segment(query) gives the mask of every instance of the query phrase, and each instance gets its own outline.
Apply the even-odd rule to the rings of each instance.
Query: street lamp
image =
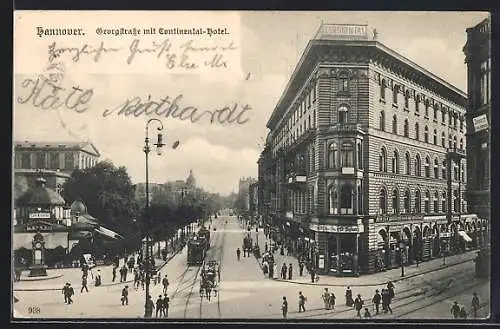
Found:
[[[147,311],[147,307],[149,296],[149,292],[151,268],[152,263],[150,259],[150,239],[148,230],[149,220],[149,176],[148,163],[149,154],[151,150],[149,136],[149,124],[156,121],[159,125],[157,128],[158,132],[157,137],[157,142],[153,144],[156,148],[157,154],[161,156],[161,148],[166,145],[163,142],[163,135],[160,133],[163,129],[163,125],[160,119],[152,118],[147,121],[146,125],[145,134],[145,144],[143,150],[145,154],[146,180],[146,202],[145,211],[146,215],[144,223],[145,235],[146,253],[145,258],[146,284],[145,295],[145,317],[148,317]],[[171,148],[175,149],[179,145],[179,141],[176,141]]]
[[[401,277],[404,277],[404,266],[403,253],[404,248],[405,250],[405,245],[404,241],[401,240],[399,243],[400,255],[401,274]]]

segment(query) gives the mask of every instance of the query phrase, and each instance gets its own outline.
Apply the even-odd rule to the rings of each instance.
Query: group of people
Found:
[[[298,293],[298,312],[304,312],[306,311],[305,306],[306,301],[307,303],[307,298],[300,290]],[[282,304],[281,305],[282,315],[285,320],[287,318],[288,310],[288,302],[286,296],[283,296]]]
[[[201,270],[201,278],[202,278],[200,286],[200,295],[201,297],[205,296],[209,302],[211,299],[212,289],[214,292],[216,298],[217,296],[217,284],[220,280],[220,265],[214,262],[210,262],[207,268],[203,267]]]
[[[464,305],[459,305],[457,301],[454,301],[450,311],[454,319],[467,319],[467,315],[468,315]],[[471,305],[472,316],[473,318],[477,318],[477,312],[480,307],[479,297],[478,296],[476,292],[474,292],[473,295]]]

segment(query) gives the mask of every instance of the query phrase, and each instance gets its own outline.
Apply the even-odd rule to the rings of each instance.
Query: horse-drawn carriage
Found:
[[[220,268],[218,262],[214,260],[210,260],[202,267],[201,272],[200,293],[200,297],[207,297],[210,301],[211,294],[213,290],[216,298],[217,295],[220,276]]]

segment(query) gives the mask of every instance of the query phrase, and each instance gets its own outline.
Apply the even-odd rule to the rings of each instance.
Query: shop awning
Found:
[[[97,228],[96,227],[96,232],[101,234],[109,238],[114,239],[122,239],[123,237],[117,233],[109,229],[108,229],[101,226]]]
[[[458,231],[459,235],[467,242],[472,242],[472,240],[465,231]]]

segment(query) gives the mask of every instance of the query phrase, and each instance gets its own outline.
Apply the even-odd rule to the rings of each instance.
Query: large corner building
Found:
[[[265,148],[259,159],[259,206],[263,216],[273,228],[277,238],[292,245],[298,256],[306,258],[320,273],[339,275],[369,273],[428,259],[477,247],[483,243],[485,220],[469,212],[465,196],[467,176],[466,152],[466,95],[455,87],[377,41],[375,32],[371,33],[366,25],[338,25],[324,24],[309,42],[267,124],[269,131]]]

